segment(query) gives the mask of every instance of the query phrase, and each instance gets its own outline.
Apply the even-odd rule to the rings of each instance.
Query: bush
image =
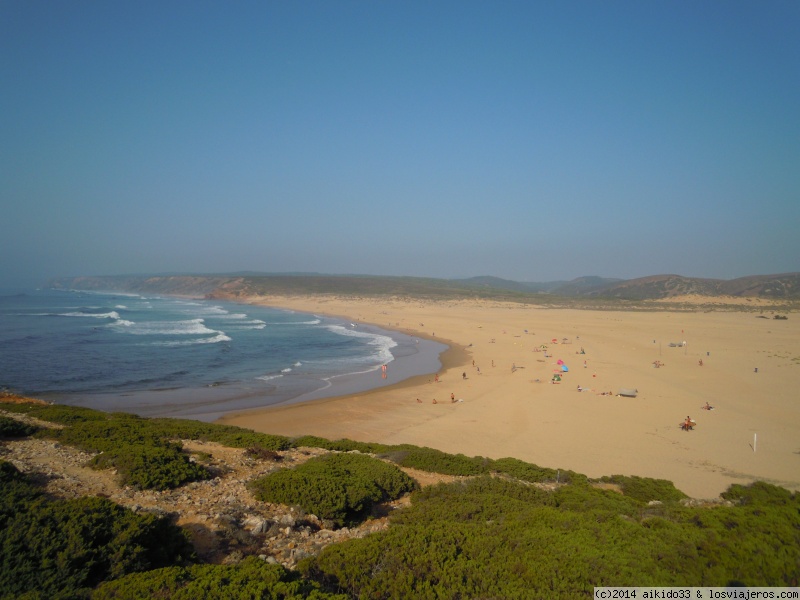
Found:
[[[542,467],[513,458],[503,458],[495,460],[491,464],[491,468],[495,471],[523,481],[527,481],[533,483],[556,482],[564,484],[583,484],[588,481],[586,476],[574,472],[569,470],[560,470]]]
[[[0,531],[6,526],[6,522],[19,510],[19,506],[27,506],[43,495],[40,491],[32,486],[25,475],[20,472],[12,463],[0,460]]]
[[[10,438],[25,437],[31,435],[40,429],[33,425],[22,422],[16,419],[0,415],[0,438]]]
[[[321,437],[308,435],[292,439],[292,445],[296,447],[314,447],[326,449],[331,451],[344,452],[357,451],[366,454],[378,454],[387,451],[390,447],[382,444],[361,442],[345,439],[332,441]]]
[[[767,505],[783,506],[800,501],[800,496],[785,489],[763,482],[755,482],[746,486],[738,484],[734,484],[729,487],[727,491],[720,494],[723,498],[740,505],[762,504]]]
[[[686,494],[677,489],[671,481],[660,479],[647,478],[636,476],[611,475],[613,476],[604,476],[598,480],[602,482],[613,483],[619,485],[624,495],[628,497],[633,498],[643,503],[646,503],[654,500],[664,502],[676,502],[681,500],[687,498]]]
[[[108,416],[106,413],[88,408],[60,405],[25,404],[11,405],[3,404],[2,408],[10,412],[20,412],[42,420],[67,425],[81,422],[106,420]]]
[[[394,514],[389,530],[325,548],[319,555],[297,566],[306,576],[347,591],[354,598],[571,598],[591,597],[593,586],[726,586],[736,582],[752,586],[794,586],[800,574],[800,518],[795,495],[785,504],[786,495],[763,484],[755,485],[748,504],[733,507],[687,508],[673,511],[667,516],[637,518],[644,505],[637,499],[587,486],[563,486],[550,493],[522,483],[485,476],[455,483],[430,486],[413,494],[411,508]]]
[[[191,481],[207,479],[211,477],[210,472],[203,466],[193,462],[176,447],[141,444],[127,444],[120,447],[105,451],[94,458],[90,463],[92,467],[100,469],[113,467],[117,470],[123,485],[130,485],[139,489],[154,489],[161,490],[174,488]]]
[[[380,456],[392,461],[401,466],[437,473],[459,476],[468,476],[486,474],[491,470],[491,461],[482,457],[467,457],[462,454],[449,454],[432,448],[407,445],[393,446],[385,453]]]
[[[114,450],[121,445],[164,445],[162,438],[158,433],[150,429],[145,420],[120,419],[107,419],[109,420],[79,422],[60,430],[50,430],[44,434],[64,444],[74,446],[89,452],[102,452]]]
[[[149,515],[138,515],[103,498],[87,497],[74,500],[47,501],[22,475],[0,462],[1,495],[0,526],[0,588],[4,597],[18,597],[24,594],[45,598],[68,598],[85,597],[91,587],[106,579],[119,577],[132,572],[183,563],[193,557],[191,547],[184,532],[164,519]],[[17,493],[8,494],[9,483],[16,485]]]
[[[289,449],[292,445],[287,437],[260,433],[234,426],[209,423],[184,419],[157,418],[146,420],[147,428],[158,436],[163,438],[200,440],[218,443],[228,447],[245,448],[252,446],[256,446],[277,451]]]
[[[348,596],[324,592],[318,584],[303,579],[296,573],[291,572],[279,565],[270,565],[251,557],[234,566],[224,565],[198,565],[186,568],[172,567],[139,574],[132,574],[118,580],[102,584],[92,593],[92,600],[139,600],[143,598],[169,598],[173,600],[250,600],[254,599],[271,600],[348,600]]]
[[[357,522],[368,514],[374,503],[389,499],[394,499],[416,487],[414,481],[400,470],[377,459],[357,454],[331,454],[311,459],[296,468],[277,471],[253,482],[252,486],[257,498],[264,501],[299,506],[305,511],[323,519],[333,520],[336,525]]]

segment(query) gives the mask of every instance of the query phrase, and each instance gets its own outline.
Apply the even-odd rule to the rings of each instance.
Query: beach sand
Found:
[[[408,299],[372,299],[319,296],[251,298],[251,302],[368,323],[448,343],[438,375],[419,376],[390,387],[357,394],[227,415],[218,421],[273,434],[293,436],[308,434],[390,444],[408,443],[471,456],[513,457],[545,467],[569,469],[594,477],[618,474],[668,479],[692,498],[714,498],[731,484],[761,480],[800,491],[800,317],[792,312],[787,320],[775,320],[767,302],[758,310],[759,301],[740,301],[743,307],[710,310],[707,305],[688,312],[665,309],[634,311],[562,309],[482,300],[434,301]],[[678,426],[689,414],[698,426],[688,433]],[[621,387],[638,389],[636,398],[616,396]],[[551,384],[553,374],[562,373],[561,383]],[[569,372],[560,371],[559,359],[568,366]],[[707,402],[715,408],[711,411],[700,409]],[[686,347],[669,346],[686,341]]]

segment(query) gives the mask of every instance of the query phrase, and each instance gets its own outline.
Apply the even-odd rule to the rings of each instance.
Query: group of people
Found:
[[[463,400],[461,399],[456,399],[455,394],[451,392],[450,399],[451,403],[463,402]],[[432,400],[432,404],[438,404],[438,402],[435,397]],[[422,401],[420,398],[416,398],[416,402],[418,403],[422,403]]]
[[[696,426],[696,422],[687,415],[686,419],[680,424],[681,428],[686,431],[694,430],[692,429]],[[700,409],[709,411],[714,410],[714,407],[712,406],[706,401],[703,407],[702,405]]]

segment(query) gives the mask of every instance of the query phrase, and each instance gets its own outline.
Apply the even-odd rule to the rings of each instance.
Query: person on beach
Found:
[[[439,377],[437,373],[435,376],[435,377],[434,381],[438,383],[439,381]]]
[[[455,397],[454,393],[451,393],[451,403],[454,403],[455,401]]]
[[[683,424],[682,428],[686,431],[692,430],[694,425],[694,421],[687,415],[686,419]]]
[[[465,372],[462,372],[462,379],[465,380],[466,380],[467,377]]]
[[[434,398],[432,401],[433,404],[437,404],[437,400]]]

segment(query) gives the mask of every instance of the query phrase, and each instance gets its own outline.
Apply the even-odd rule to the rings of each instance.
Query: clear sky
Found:
[[[800,4],[797,0],[447,1],[84,1],[0,0],[0,205],[3,217],[0,274],[6,281],[57,276],[167,272],[293,271],[424,276],[450,278],[491,275],[523,281],[550,281],[588,275],[627,278],[666,273],[728,279],[747,275],[800,271]]]

